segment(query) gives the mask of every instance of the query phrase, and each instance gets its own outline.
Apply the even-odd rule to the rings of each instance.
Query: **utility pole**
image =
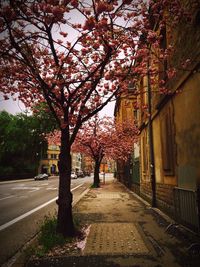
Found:
[[[151,91],[151,85],[149,68],[150,66],[149,59],[148,57],[147,64],[147,85],[148,103],[148,131],[149,145],[149,149],[150,167],[150,177],[152,193],[152,207],[156,207],[156,185],[155,172],[155,168],[154,149],[153,138],[152,119],[152,115],[151,98],[152,98]]]

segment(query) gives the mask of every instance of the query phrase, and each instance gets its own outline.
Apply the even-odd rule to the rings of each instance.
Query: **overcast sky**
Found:
[[[25,107],[22,102],[18,100],[14,101],[10,99],[11,100],[2,100],[2,97],[0,97],[0,111],[5,110],[10,113],[14,114],[22,112],[25,112]],[[114,102],[110,102],[100,113],[100,116],[104,117],[102,116],[106,115],[112,117],[114,116],[114,109],[115,101],[112,101]]]
[[[13,99],[6,100],[2,100],[3,97],[1,95],[0,100],[0,111],[4,110],[10,113],[14,114],[18,113],[23,112],[25,111],[25,107],[22,102],[21,103],[18,99],[15,101],[11,100]]]

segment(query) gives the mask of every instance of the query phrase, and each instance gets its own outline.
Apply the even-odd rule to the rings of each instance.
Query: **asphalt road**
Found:
[[[41,221],[43,220],[45,216],[56,213],[57,207],[55,203],[58,193],[58,177],[49,177],[49,180],[35,181],[32,179],[13,182],[0,183],[0,264],[4,263],[8,259],[13,255],[27,242],[36,235],[39,229]],[[73,194],[73,202],[75,203],[79,199],[81,195],[89,186],[92,182],[92,177],[81,178],[72,180],[71,187]]]

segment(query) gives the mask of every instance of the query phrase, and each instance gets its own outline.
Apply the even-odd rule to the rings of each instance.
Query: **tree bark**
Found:
[[[99,176],[100,166],[101,161],[100,163],[99,159],[95,159],[95,162],[94,175],[93,187],[97,188],[100,187],[100,180]]]
[[[60,151],[58,167],[59,169],[59,190],[57,203],[58,205],[57,228],[57,232],[62,234],[64,237],[68,237],[73,236],[75,235],[74,222],[73,224],[72,207],[73,195],[72,195],[70,187],[71,187],[71,153],[70,155],[71,150],[69,140],[69,131],[66,129],[62,130],[61,131],[61,147]]]

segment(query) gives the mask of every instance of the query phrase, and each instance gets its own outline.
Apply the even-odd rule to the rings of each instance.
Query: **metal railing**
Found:
[[[174,189],[174,200],[175,212],[176,220],[181,223],[185,225],[193,230],[197,232],[199,232],[199,222],[198,209],[197,196],[197,192],[195,191],[176,187]]]

